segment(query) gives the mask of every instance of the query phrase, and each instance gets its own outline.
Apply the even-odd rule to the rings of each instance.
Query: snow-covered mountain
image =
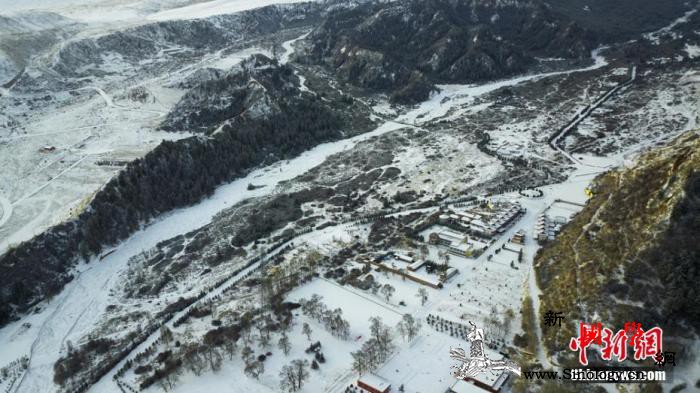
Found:
[[[30,59],[65,39],[75,32],[81,26],[72,20],[55,13],[43,11],[31,11],[6,15],[0,14],[0,84],[4,84],[10,81],[20,70],[26,66]]]

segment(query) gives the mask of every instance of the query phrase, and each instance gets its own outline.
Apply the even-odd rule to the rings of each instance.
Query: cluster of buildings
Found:
[[[534,230],[534,237],[540,244],[545,242],[554,240],[556,236],[560,231],[562,226],[567,220],[565,217],[559,216],[553,219],[543,213],[544,214],[539,215]]]
[[[464,211],[449,211],[445,212],[439,216],[439,223],[462,229],[471,234],[487,238],[491,238],[506,231],[510,226],[514,224],[521,215],[526,211],[519,203],[500,202],[496,203],[489,202],[484,206],[478,206],[472,207]]]
[[[445,247],[448,253],[464,257],[478,257],[487,247],[487,245],[475,239],[470,239],[468,235],[457,233],[442,227],[440,231],[431,232],[428,237],[428,243],[434,245],[439,245]]]
[[[460,244],[466,242],[467,236],[449,231],[443,231],[441,232],[433,232],[429,234],[428,240],[429,244],[436,245],[448,246],[452,246],[456,244]]]
[[[437,289],[442,288],[443,284],[453,277],[459,274],[459,270],[453,267],[449,267],[443,272],[437,275],[433,274],[428,274],[422,271],[428,262],[424,260],[418,260],[406,255],[395,253],[388,253],[373,260],[367,259],[361,260],[361,262],[370,264],[384,271],[399,275],[407,279],[432,288]]]

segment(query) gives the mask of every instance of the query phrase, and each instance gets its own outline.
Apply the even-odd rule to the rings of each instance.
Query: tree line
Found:
[[[88,206],[77,218],[50,228],[38,236],[11,249],[0,258],[0,273],[6,280],[0,288],[0,327],[36,303],[59,292],[74,276],[71,269],[80,258],[87,260],[101,252],[104,248],[126,238],[143,224],[163,213],[179,207],[188,206],[213,193],[218,185],[246,175],[253,168],[276,160],[290,158],[320,143],[341,138],[340,130],[346,123],[341,115],[315,96],[306,94],[282,97],[278,104],[280,110],[262,118],[239,117],[210,138],[192,137],[176,141],[164,141],[145,156],[132,162],[98,192]]]

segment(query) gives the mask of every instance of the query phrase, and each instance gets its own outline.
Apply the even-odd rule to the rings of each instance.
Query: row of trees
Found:
[[[382,319],[378,317],[373,317],[369,319],[370,325],[370,338],[365,342],[360,350],[351,353],[353,360],[352,368],[361,375],[375,369],[385,361],[394,348],[393,339],[389,327],[382,323]]]
[[[143,379],[142,388],[157,382],[166,390],[172,389],[183,369],[188,369],[196,375],[200,375],[207,370],[217,371],[221,368],[225,355],[231,361],[238,352],[244,364],[243,372],[249,377],[258,379],[265,371],[265,359],[270,354],[269,349],[273,339],[273,332],[280,331],[277,347],[287,356],[291,350],[291,343],[287,333],[292,327],[292,318],[291,311],[296,305],[282,302],[284,292],[297,284],[298,278],[297,268],[285,269],[275,265],[261,278],[248,276],[250,285],[258,287],[258,308],[233,313],[235,324],[221,327],[221,320],[213,316],[212,324],[217,327],[204,335],[201,341],[187,339],[188,344],[183,345],[175,339],[173,332],[165,326],[161,329],[161,335],[157,342],[164,345],[166,350],[173,350],[173,359],[178,359],[177,367],[169,367],[166,374],[164,369],[156,368],[152,374]],[[142,364],[153,355],[153,351],[136,358],[137,362]],[[137,366],[136,373],[152,371],[153,367]],[[257,356],[253,348],[256,343],[263,353]],[[305,333],[310,339],[310,328]],[[155,358],[160,363],[159,358],[162,353]],[[221,299],[219,294],[215,299]]]
[[[314,293],[309,300],[303,299],[301,302],[301,309],[303,314],[323,324],[325,328],[335,336],[345,340],[349,339],[350,329],[349,322],[343,318],[343,314],[341,309],[337,308],[333,310],[329,310],[325,304],[321,302],[322,297]]]

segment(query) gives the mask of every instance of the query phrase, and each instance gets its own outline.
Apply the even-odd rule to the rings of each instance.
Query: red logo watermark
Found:
[[[622,362],[628,358],[628,346],[632,347],[634,360],[642,360],[656,357],[663,354],[663,329],[656,327],[646,330],[642,329],[641,324],[634,322],[626,322],[623,328],[615,333],[611,330],[603,327],[601,323],[587,323],[581,322],[579,326],[579,336],[571,339],[569,345],[570,350],[579,352],[579,361],[583,366],[588,365],[586,350],[590,345],[595,344],[601,347],[601,357],[605,360],[609,361],[616,357],[617,361]]]

